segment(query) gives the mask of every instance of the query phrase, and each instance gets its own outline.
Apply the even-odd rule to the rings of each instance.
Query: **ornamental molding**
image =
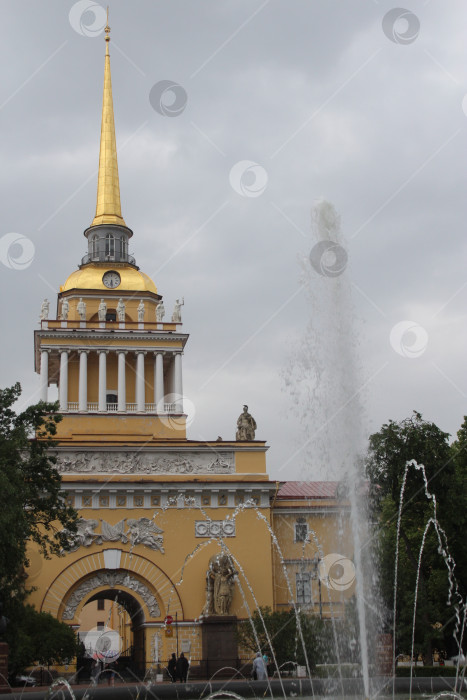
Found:
[[[88,547],[94,544],[100,545],[106,542],[121,542],[125,544],[130,543],[132,547],[141,544],[164,554],[162,529],[156,526],[154,522],[148,518],[143,517],[138,519],[123,519],[114,526],[101,519],[101,533],[94,532],[99,525],[98,520],[81,518],[77,519],[77,533],[68,533],[64,530],[68,535],[68,546],[64,554],[77,551],[81,547]]]
[[[178,342],[181,340],[186,342],[189,336],[185,334],[176,333],[176,331],[168,331],[162,332],[149,330],[143,333],[132,330],[130,335],[128,330],[116,329],[111,333],[98,328],[94,329],[86,329],[80,328],[72,329],[66,329],[58,328],[45,331],[36,331],[38,337],[44,340],[69,339],[89,339],[110,340],[141,341],[161,341]],[[52,344],[48,349],[56,349]]]
[[[155,597],[148,587],[138,579],[129,573],[124,571],[110,572],[103,571],[96,574],[79,585],[68,599],[65,609],[62,615],[62,620],[72,620],[75,616],[77,608],[82,601],[89,593],[98,588],[105,587],[113,588],[117,586],[123,586],[136,592],[142,599],[146,605],[151,616],[155,618],[160,616],[160,609]]]
[[[157,453],[145,452],[97,452],[93,451],[67,452],[55,452],[56,460],[56,468],[60,474],[185,474],[231,474],[235,472],[235,460],[233,451],[216,454],[210,452],[191,452],[187,454],[180,452],[161,452]]]
[[[231,520],[204,520],[200,521],[195,521],[195,536],[200,538],[236,537],[236,532],[235,521]]]

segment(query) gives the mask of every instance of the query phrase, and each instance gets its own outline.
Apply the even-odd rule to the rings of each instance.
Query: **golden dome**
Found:
[[[115,287],[115,291],[142,292],[150,292],[154,294],[158,294],[156,286],[149,276],[142,272],[132,267],[122,267],[109,263],[105,265],[87,264],[80,269],[72,273],[60,288],[60,292],[65,292],[73,289],[84,290],[89,290],[110,291],[103,283],[102,279],[104,274],[109,271],[116,271],[120,275],[121,281],[119,285]]]

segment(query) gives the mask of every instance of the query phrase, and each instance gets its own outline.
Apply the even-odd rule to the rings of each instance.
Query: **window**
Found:
[[[97,622],[97,629],[100,630],[104,630],[105,624],[104,622]]]
[[[302,573],[296,573],[296,602],[300,604],[310,604],[312,599],[311,598],[311,576],[310,572],[306,572]]]
[[[97,609],[100,610],[105,610],[105,600],[103,599],[98,599],[97,602]]]
[[[98,236],[96,235],[95,234],[92,238],[92,245],[91,254],[93,258],[97,257],[98,255]]]
[[[113,258],[115,255],[115,239],[113,235],[109,233],[109,234],[106,235],[105,244],[105,255]]]
[[[305,518],[297,518],[295,525],[295,542],[305,542],[307,538],[308,534],[308,526],[306,522]]]
[[[106,314],[106,321],[112,322],[116,322],[116,311],[108,311]]]

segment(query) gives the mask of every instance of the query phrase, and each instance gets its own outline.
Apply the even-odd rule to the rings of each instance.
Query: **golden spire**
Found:
[[[109,50],[110,32],[108,21],[108,7],[107,10],[107,23],[105,29],[105,35],[106,47],[104,81],[100,149],[99,162],[97,196],[96,214],[91,225],[109,224],[126,225],[121,213],[120,195],[117,156],[114,119]]]

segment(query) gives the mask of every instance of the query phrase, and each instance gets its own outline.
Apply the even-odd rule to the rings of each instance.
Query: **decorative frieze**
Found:
[[[142,452],[83,452],[61,452],[56,455],[56,468],[62,474],[162,474],[230,474],[235,472],[234,452],[211,453],[195,452],[187,454],[180,452],[176,453],[168,452],[164,453]]]
[[[231,520],[226,520],[222,521],[218,520],[202,520],[200,521],[195,521],[195,536],[198,537],[208,538],[229,537],[235,537],[236,534],[235,521]]]
[[[137,519],[123,519],[114,526],[101,519],[101,532],[95,532],[99,525],[98,520],[79,518],[77,532],[69,534],[69,543],[68,552],[73,552],[82,547],[88,547],[95,543],[99,545],[105,542],[121,542],[126,545],[129,541],[131,546],[144,545],[154,550],[164,552],[162,530],[151,520],[145,517]]]
[[[147,606],[151,617],[156,618],[160,616],[160,609],[155,597],[146,585],[142,583],[139,579],[124,571],[110,572],[103,571],[96,574],[79,585],[71,595],[68,600],[64,611],[62,615],[62,620],[72,620],[80,603],[89,593],[98,588],[103,587],[115,588],[117,586],[123,586],[137,593],[143,600]]]

